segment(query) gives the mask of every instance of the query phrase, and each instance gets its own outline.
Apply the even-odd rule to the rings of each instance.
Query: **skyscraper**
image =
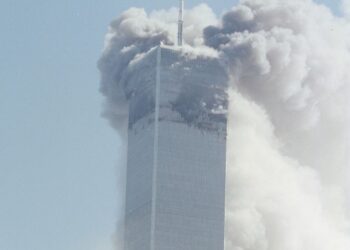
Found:
[[[224,246],[225,171],[226,159],[226,143],[227,77],[217,58],[186,54],[183,49],[179,49],[162,46],[150,51],[133,62],[125,80],[125,89],[129,104],[128,144],[125,225],[125,237],[124,242],[126,250],[222,250]]]

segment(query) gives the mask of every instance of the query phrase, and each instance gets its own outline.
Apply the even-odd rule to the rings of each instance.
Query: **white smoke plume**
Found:
[[[347,215],[345,190],[348,161],[347,156],[348,107],[347,103],[350,80],[350,49],[349,22],[344,18],[334,16],[329,9],[310,0],[246,0],[240,2],[218,20],[207,5],[199,5],[186,13],[185,42],[198,53],[217,53],[222,59],[231,77],[227,173],[225,250],[350,250],[350,222]],[[126,98],[123,92],[126,74],[132,63],[161,42],[170,45],[176,40],[176,9],[153,12],[149,16],[141,9],[129,9],[111,24],[106,41],[105,49],[99,64],[102,76],[101,89],[107,101],[105,114],[119,132],[127,119]]]
[[[342,0],[341,3],[341,11],[344,15],[346,18],[350,18],[350,0]]]
[[[221,51],[231,73],[235,92],[231,100],[229,135],[226,241],[227,249],[268,249],[272,250],[283,249],[325,249],[345,250],[350,248],[348,220],[345,211],[344,184],[347,167],[346,151],[347,111],[347,95],[350,77],[347,69],[350,65],[348,30],[348,24],[343,20],[332,15],[329,10],[310,1],[269,1],[244,1],[223,16],[220,26],[205,28],[206,43]]]

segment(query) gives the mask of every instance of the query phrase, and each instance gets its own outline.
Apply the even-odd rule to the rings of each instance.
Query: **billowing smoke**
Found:
[[[152,12],[149,16],[143,9],[131,8],[123,13],[120,17],[111,23],[106,38],[104,51],[99,63],[99,67],[101,74],[101,91],[106,97],[107,102],[104,114],[109,120],[114,128],[119,128],[123,125],[127,117],[126,100],[123,89],[127,75],[133,61],[139,59],[153,48],[161,43],[168,45],[172,45],[176,42],[177,28],[177,9],[164,10]],[[188,11],[185,16],[186,22],[184,29],[186,43],[193,46],[197,47],[198,53],[205,53],[211,50],[208,48],[203,48],[203,29],[208,26],[218,22],[212,10],[207,5],[202,4]]]
[[[218,20],[207,5],[199,5],[186,13],[185,40],[187,45],[184,49],[200,54],[214,53],[220,57],[230,76],[230,92],[226,211],[226,236],[225,249],[232,250],[350,250],[350,222],[347,216],[345,191],[347,168],[347,134],[348,128],[347,97],[350,80],[350,47],[349,24],[346,18],[336,17],[325,7],[308,0],[246,0],[231,9]],[[176,9],[153,12],[149,16],[141,9],[130,9],[113,22],[107,35],[105,49],[99,64],[102,76],[101,89],[107,100],[105,115],[121,134],[125,134],[124,126],[127,119],[126,97],[123,90],[128,72],[135,62],[160,43],[171,45],[176,39]]]

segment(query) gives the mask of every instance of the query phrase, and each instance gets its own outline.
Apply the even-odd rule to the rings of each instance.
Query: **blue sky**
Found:
[[[131,6],[144,7],[148,10],[159,8],[166,8],[178,4],[176,0],[149,1],[139,0],[120,1],[72,0],[53,1],[49,0],[0,0],[0,7],[0,155],[0,250],[111,250],[111,236],[114,230],[117,204],[118,200],[115,165],[118,159],[119,140],[117,135],[100,116],[102,98],[98,91],[99,74],[96,68],[96,64],[103,45],[103,39],[109,22],[121,12]],[[219,13],[233,5],[236,1],[212,1],[206,1]],[[325,0],[335,11],[337,1]],[[192,0],[190,6],[203,2]]]

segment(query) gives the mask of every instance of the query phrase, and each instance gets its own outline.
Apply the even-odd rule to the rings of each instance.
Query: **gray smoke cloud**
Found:
[[[176,40],[177,30],[177,19],[178,13],[176,8],[165,10],[155,11],[148,15],[143,9],[132,8],[122,13],[120,17],[111,23],[105,41],[105,47],[98,65],[101,75],[101,84],[100,90],[106,97],[106,104],[103,116],[107,117],[113,127],[118,128],[122,127],[127,117],[126,97],[123,88],[129,71],[132,67],[132,62],[143,56],[153,48],[161,43],[165,45],[174,45]],[[203,42],[203,29],[209,25],[216,24],[217,20],[215,15],[211,9],[205,4],[201,4],[188,11],[185,15],[186,21],[184,29],[186,43],[199,49],[196,50],[190,49],[192,53],[200,54],[215,53],[208,48],[202,48]]]
[[[230,95],[226,201],[226,225],[225,250],[350,250],[350,232],[345,193],[347,166],[348,98],[350,79],[350,57],[349,24],[346,18],[336,17],[325,7],[310,0],[247,0],[241,2],[218,19],[209,7],[203,4],[187,11],[185,18],[185,49],[192,55],[214,55],[221,58],[230,76]],[[172,46],[176,40],[176,9],[156,11],[148,15],[144,10],[134,8],[125,12],[111,24],[106,39],[105,48],[99,63],[101,74],[101,91],[106,97],[105,115],[122,136],[126,134],[127,104],[124,90],[127,74],[132,68],[134,61],[140,59],[161,42]]]

